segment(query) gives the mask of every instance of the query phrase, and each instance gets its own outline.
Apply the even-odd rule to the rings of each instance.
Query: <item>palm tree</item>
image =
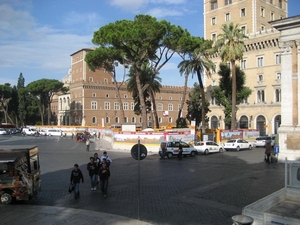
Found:
[[[193,52],[189,54],[189,59],[181,61],[178,66],[179,69],[180,67],[180,73],[183,74],[183,73],[188,74],[192,74],[192,76],[197,73],[197,76],[199,83],[201,91],[201,111],[202,113],[201,118],[202,130],[202,134],[205,133],[205,102],[205,97],[204,86],[202,78],[202,76],[206,71],[206,75],[209,76],[211,75],[210,70],[214,69],[215,68],[215,64],[209,59],[204,48],[198,48],[193,51]]]
[[[228,24],[223,24],[221,28],[223,32],[218,35],[218,38],[215,44],[215,47],[219,54],[223,62],[230,62],[231,66],[232,86],[232,98],[231,102],[232,108],[231,125],[231,129],[236,129],[237,125],[236,118],[236,114],[237,110],[236,105],[236,75],[235,62],[242,59],[244,50],[244,38],[248,38],[239,27],[238,23],[235,26],[232,22]]]

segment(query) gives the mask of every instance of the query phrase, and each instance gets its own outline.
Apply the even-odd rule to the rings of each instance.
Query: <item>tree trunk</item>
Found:
[[[136,83],[139,95],[140,102],[141,106],[142,122],[142,130],[146,129],[147,127],[147,119],[146,106],[144,97],[143,92],[141,85],[139,75],[139,73],[136,67],[135,69],[135,73]]]
[[[206,127],[205,118],[205,96],[204,87],[200,72],[198,71],[197,70],[197,74],[200,87],[201,95],[201,123],[202,127],[201,136],[201,141],[203,136],[203,135],[205,132]]]
[[[158,115],[156,109],[156,104],[155,97],[153,91],[150,91],[151,97],[152,110],[153,111],[152,120],[153,124],[152,125],[154,129],[154,122],[153,117],[155,120],[155,126],[158,130],[159,126]]]
[[[180,103],[180,107],[178,112],[178,116],[177,119],[180,119],[181,117],[182,112],[185,101],[185,100],[187,89],[188,78],[189,74],[186,73],[185,76],[184,88],[183,93],[182,99]]]
[[[235,61],[231,61],[231,63],[232,71],[231,69],[232,75],[232,108],[231,125],[231,129],[234,130],[237,128],[236,113],[236,74]]]

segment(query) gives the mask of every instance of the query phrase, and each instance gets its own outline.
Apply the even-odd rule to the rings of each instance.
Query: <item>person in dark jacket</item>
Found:
[[[179,151],[178,156],[179,160],[182,160],[182,157],[183,149],[181,144],[179,144]]]
[[[101,166],[99,170],[100,187],[103,194],[104,198],[106,198],[108,186],[108,184],[110,181],[110,171],[108,167],[107,166],[106,162],[102,162]]]
[[[79,187],[80,181],[81,179],[83,184],[84,183],[84,179],[83,175],[81,171],[78,167],[79,167],[78,164],[75,164],[73,169],[71,173],[70,181],[75,187],[74,194],[74,198],[77,199],[80,197]]]
[[[272,151],[271,141],[268,140],[266,143],[265,148],[266,162],[266,163],[270,164],[271,161],[270,158]]]
[[[97,189],[96,186],[97,182],[98,168],[97,164],[95,162],[93,157],[90,157],[90,161],[87,165],[87,170],[89,171],[89,175],[91,180],[91,189],[92,191]]]

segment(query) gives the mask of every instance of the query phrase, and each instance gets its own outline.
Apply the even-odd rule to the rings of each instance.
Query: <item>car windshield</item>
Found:
[[[234,140],[228,140],[227,143],[233,143],[237,141],[233,139]]]
[[[256,140],[266,140],[268,138],[264,137],[260,137],[256,138]]]

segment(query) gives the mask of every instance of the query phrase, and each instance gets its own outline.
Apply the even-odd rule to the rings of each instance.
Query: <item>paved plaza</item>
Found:
[[[234,151],[205,155],[198,155],[194,157],[185,157],[180,162],[176,158],[160,160],[156,152],[149,152],[147,157],[140,162],[140,172],[138,168],[138,162],[131,157],[130,151],[111,149],[109,143],[103,140],[92,139],[91,151],[86,153],[84,143],[79,143],[69,137],[65,138],[45,137],[28,137],[14,136],[7,138],[0,137],[0,145],[13,144],[38,144],[40,151],[42,178],[42,191],[38,197],[30,202],[19,202],[13,205],[0,205],[1,212],[0,217],[1,224],[28,224],[89,224],[98,220],[100,224],[126,224],[197,225],[201,224],[208,225],[219,225],[232,224],[231,216],[242,213],[243,207],[284,187],[284,164],[275,164],[267,165],[263,162],[264,148],[255,148],[238,152]],[[86,167],[90,156],[97,152],[101,157],[103,150],[107,150],[109,155],[113,160],[111,167],[111,180],[108,190],[108,197],[104,199],[100,190],[90,191],[90,182]],[[81,196],[79,200],[75,200],[72,195],[67,192],[70,176],[74,163],[78,163],[84,175],[85,181],[80,187]]]

